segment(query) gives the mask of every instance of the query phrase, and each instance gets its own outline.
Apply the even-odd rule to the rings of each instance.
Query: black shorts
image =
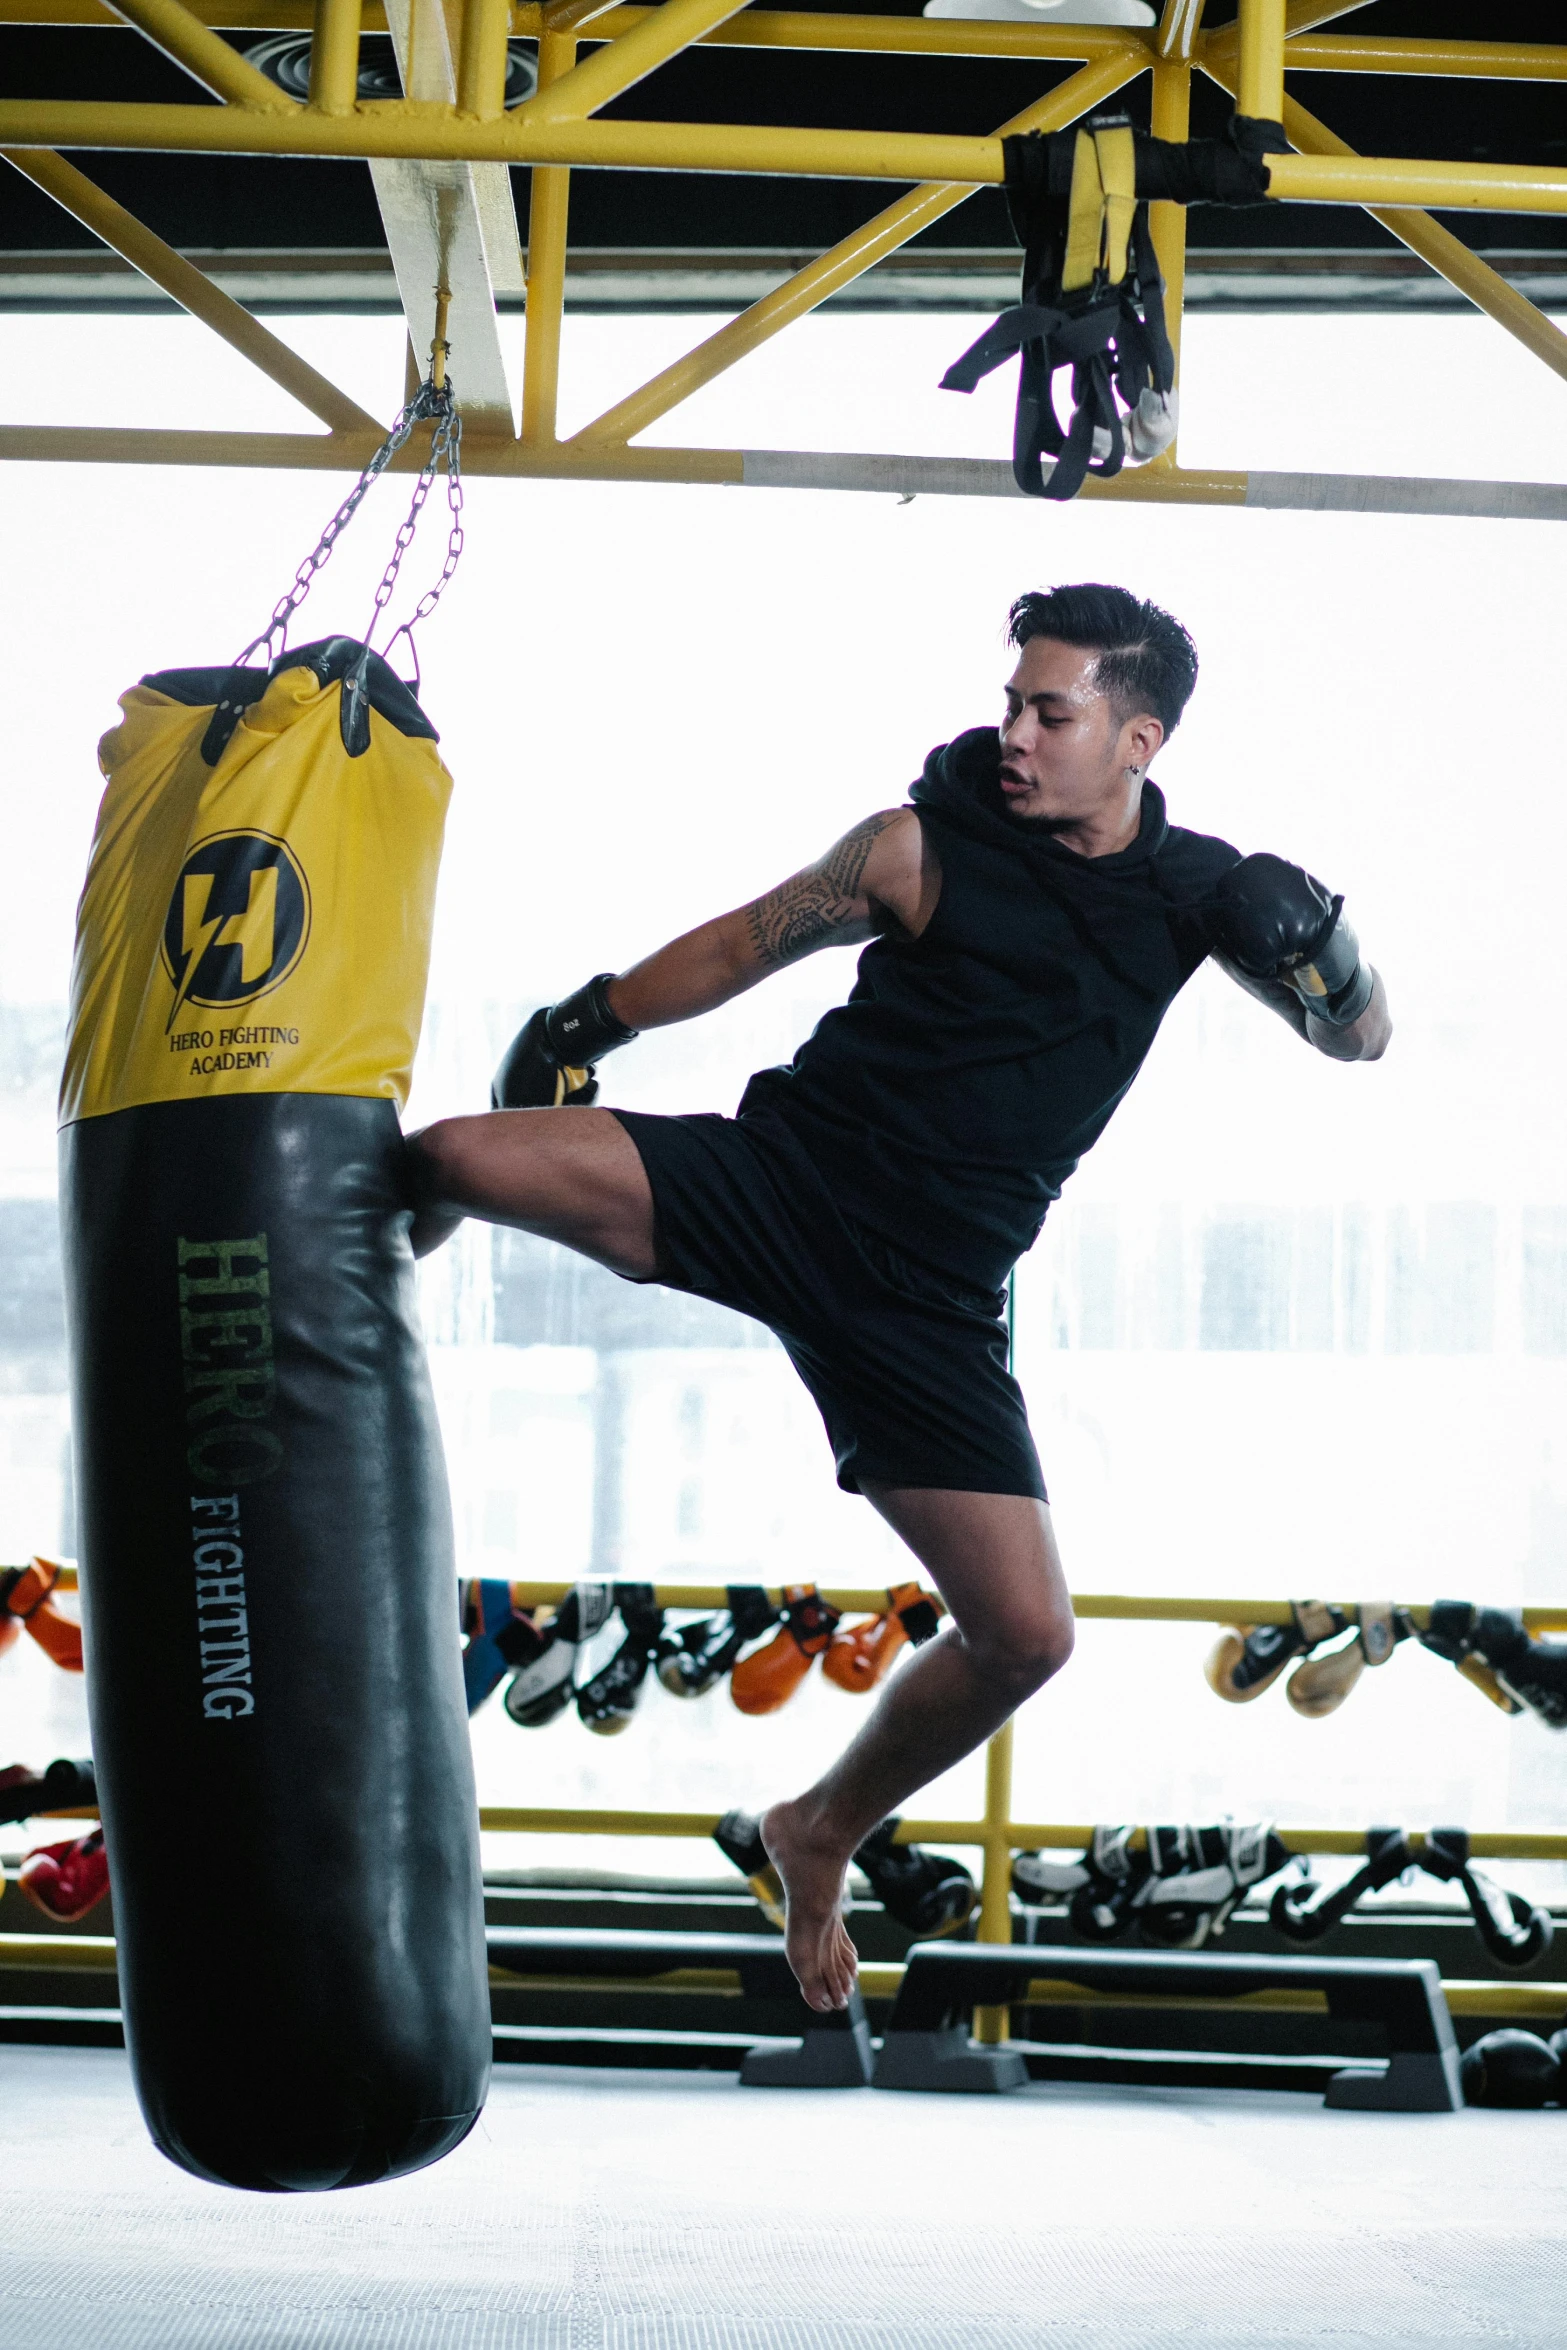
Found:
[[[616,1110],[645,1164],[654,1200],[659,1282],[751,1316],[775,1331],[818,1406],[834,1450],[840,1487],[855,1493],[866,1483],[1047,1497],[1020,1389],[1009,1372],[1004,1293],[976,1289],[918,1263],[843,1216],[804,1147],[781,1121],[705,1114],[667,1117]]]

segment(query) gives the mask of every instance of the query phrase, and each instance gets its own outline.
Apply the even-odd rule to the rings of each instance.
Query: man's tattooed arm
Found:
[[[781,968],[821,947],[865,940],[884,916],[917,936],[932,911],[940,885],[939,867],[912,809],[876,813],[847,833],[822,859],[752,903],[703,924],[660,949],[608,983],[611,1008],[630,1028],[647,1029],[695,1017],[732,999]]]
[[[744,909],[750,940],[757,960],[766,970],[774,970],[828,945],[854,943],[870,935],[870,911],[860,887],[876,838],[896,817],[889,810],[871,816],[845,834],[824,857],[763,896]]]

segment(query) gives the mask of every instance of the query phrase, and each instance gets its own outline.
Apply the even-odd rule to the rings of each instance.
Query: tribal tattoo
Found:
[[[832,943],[848,943],[856,934],[856,917],[861,881],[876,838],[894,819],[895,812],[883,811],[868,818],[845,834],[825,857],[754,902],[747,910],[750,939],[760,962],[773,970]]]

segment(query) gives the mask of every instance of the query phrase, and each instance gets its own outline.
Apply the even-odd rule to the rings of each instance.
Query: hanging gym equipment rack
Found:
[[[1006,460],[646,446],[637,438],[700,389],[1002,175],[1004,136],[1065,129],[1150,74],[1153,135],[1185,140],[1194,74],[1214,82],[1247,117],[1282,124],[1292,151],[1268,157],[1271,198],[1290,205],[1358,205],[1560,376],[1567,377],[1567,335],[1430,213],[1567,214],[1567,168],[1357,154],[1294,99],[1285,78],[1305,73],[1567,82],[1567,44],[1323,34],[1353,0],[1240,0],[1237,22],[1205,30],[1202,0],[1166,0],[1158,25],[1143,29],[769,11],[730,0],[663,0],[656,7],[608,6],[596,0],[186,0],[0,0],[0,25],[132,25],[200,84],[209,101],[182,105],[0,97],[0,149],[9,162],[324,423],[324,434],[12,425],[0,429],[0,458],[360,471],[385,428],[56,151],[104,150],[369,161],[415,350],[430,347],[436,285],[451,287],[452,375],[462,391],[469,475],[1016,496]],[[571,170],[661,170],[902,183],[907,193],[601,415],[560,439],[557,404]],[[694,44],[819,52],[1077,63],[1078,70],[987,138],[713,122],[604,121],[600,109]],[[1084,487],[1089,497],[1159,503],[1567,519],[1567,485],[1185,468],[1173,447],[1149,465]],[[298,102],[220,35],[216,28],[313,31],[309,97]],[[1151,215],[1178,359],[1186,247],[1185,208],[1156,202]],[[356,84],[361,31],[391,32],[405,96],[363,99]],[[509,384],[494,297],[527,287],[522,384]],[[538,40],[538,89],[506,109],[507,42]],[[506,168],[532,167],[527,251],[519,253]]]

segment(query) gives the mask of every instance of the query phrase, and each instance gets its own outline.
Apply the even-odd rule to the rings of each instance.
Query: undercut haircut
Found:
[[[1197,650],[1185,627],[1168,612],[1120,587],[1089,583],[1027,592],[1014,602],[1009,613],[1008,642],[1020,649],[1036,636],[1097,652],[1095,681],[1120,725],[1146,712],[1159,720],[1167,738],[1174,730],[1194,689],[1198,671]]]

